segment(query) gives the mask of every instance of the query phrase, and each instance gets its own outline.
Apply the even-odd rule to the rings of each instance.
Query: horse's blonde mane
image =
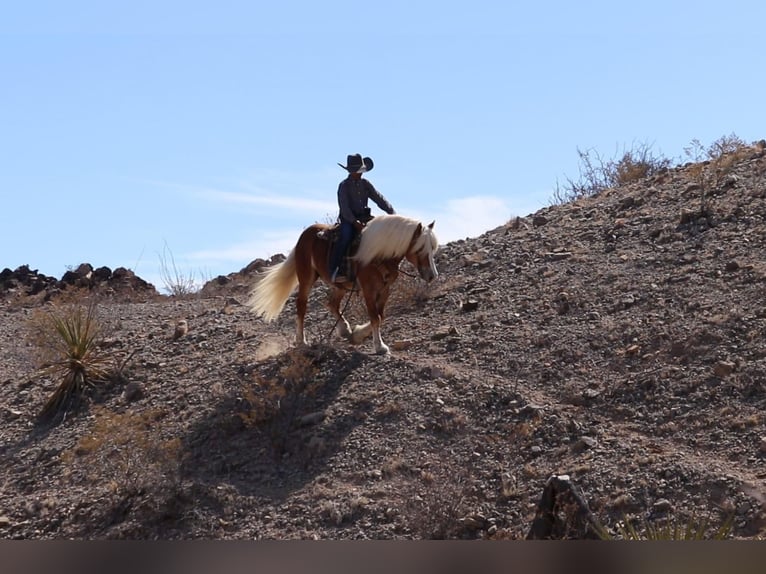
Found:
[[[394,259],[403,257],[409,249],[414,234],[420,222],[414,219],[395,214],[378,216],[371,220],[363,230],[361,243],[354,258],[360,265],[364,266],[377,259]],[[425,248],[434,253],[438,247],[438,242],[434,233],[428,226],[422,226],[422,232],[415,242],[414,249],[419,251]]]

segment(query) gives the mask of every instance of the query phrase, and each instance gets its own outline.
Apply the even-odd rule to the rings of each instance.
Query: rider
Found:
[[[339,163],[338,165],[347,170],[350,175],[339,184],[338,194],[340,233],[334,248],[330,262],[330,271],[331,281],[340,283],[349,280],[341,274],[341,263],[353,239],[371,218],[367,200],[372,199],[378,206],[382,210],[389,214],[395,214],[392,206],[380,192],[367,180],[362,178],[362,174],[373,170],[373,162],[371,158],[367,157],[362,158],[361,154],[347,155],[347,161],[345,166]]]

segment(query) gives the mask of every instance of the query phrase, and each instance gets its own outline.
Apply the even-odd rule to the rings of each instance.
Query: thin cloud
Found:
[[[266,258],[278,253],[287,254],[294,246],[303,228],[286,228],[276,229],[261,233],[251,240],[237,243],[217,249],[202,250],[190,253],[186,256],[190,260],[204,262],[217,266],[223,263],[233,263],[244,265],[257,258]]]
[[[316,218],[337,212],[337,204],[333,193],[328,194],[326,189],[318,190],[316,186],[316,180],[329,179],[327,174],[305,174],[281,172],[270,170],[260,170],[244,180],[237,181],[232,183],[233,190],[204,186],[144,179],[145,183],[187,194],[199,200],[221,205],[248,206],[259,208],[281,210],[311,214]],[[332,189],[336,185],[329,181],[327,189]]]
[[[435,219],[437,235],[442,243],[476,237],[507,223],[511,219],[517,215],[526,216],[543,206],[532,200],[522,203],[515,201],[512,206],[507,199],[494,196],[473,196],[448,200],[441,210],[424,216],[429,222]]]
[[[253,194],[241,192],[234,192],[209,189],[197,191],[198,198],[218,203],[249,205],[302,211],[312,213],[322,213],[331,212],[336,209],[336,203],[301,197],[266,194]]]
[[[436,220],[435,230],[440,242],[444,243],[478,236],[507,222],[511,216],[511,209],[506,200],[492,196],[475,196],[448,200],[439,211],[423,215],[424,220]]]

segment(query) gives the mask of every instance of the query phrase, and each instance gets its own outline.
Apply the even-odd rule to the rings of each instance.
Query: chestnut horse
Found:
[[[279,315],[291,293],[297,288],[296,344],[305,344],[304,323],[309,294],[317,279],[321,279],[331,287],[329,309],[338,320],[337,333],[358,345],[372,332],[374,351],[379,354],[389,353],[389,347],[381,340],[380,329],[391,287],[398,275],[400,262],[405,258],[416,267],[421,278],[430,283],[438,274],[434,260],[439,243],[433,231],[434,222],[426,226],[416,220],[399,215],[380,215],[371,220],[362,231],[359,247],[351,263],[355,271],[356,282],[363,294],[370,321],[352,329],[340,310],[340,305],[345,294],[353,287],[353,283],[332,284],[328,270],[328,260],[331,242],[319,234],[331,226],[317,223],[304,230],[295,246],[284,261],[267,269],[252,291],[247,305],[255,313],[270,322]]]

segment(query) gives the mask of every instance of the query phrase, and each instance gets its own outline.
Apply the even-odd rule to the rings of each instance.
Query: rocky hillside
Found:
[[[181,300],[161,296],[128,297],[87,285],[28,289],[22,281],[0,274],[0,337],[4,358],[0,368],[0,538],[283,539],[525,538],[548,478],[567,474],[601,524],[615,535],[624,518],[638,525],[708,521],[712,528],[731,518],[736,538],[762,538],[766,530],[766,346],[766,157],[757,146],[740,152],[724,165],[686,164],[573,203],[547,208],[478,237],[445,245],[438,255],[439,279],[428,287],[405,275],[398,281],[382,335],[393,351],[389,357],[372,355],[370,342],[355,348],[331,335],[333,323],[322,306],[323,288],[314,289],[306,328],[313,344],[300,350],[292,347],[294,305],[290,304],[276,322],[264,325],[241,305],[262,264],[210,283],[200,296]],[[41,425],[35,419],[57,381],[35,375],[34,326],[53,302],[80,299],[97,297],[104,336],[100,350],[123,366],[122,375],[94,388],[91,403],[56,425]],[[355,296],[348,309],[359,323],[364,316]]]

